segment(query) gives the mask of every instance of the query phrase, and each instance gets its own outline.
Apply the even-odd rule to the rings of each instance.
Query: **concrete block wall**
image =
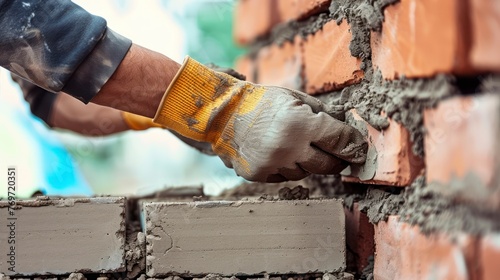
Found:
[[[241,13],[235,17],[235,40],[250,51],[236,63],[236,68],[247,74],[251,81],[264,84],[284,86],[304,91],[327,103],[345,106],[346,122],[361,130],[370,145],[368,162],[361,166],[352,166],[342,172],[343,197],[358,201],[346,208],[347,249],[354,253],[353,263],[347,267],[358,274],[367,266],[367,256],[374,255],[372,276],[376,279],[492,279],[499,278],[491,259],[500,260],[498,237],[500,230],[500,154],[499,131],[500,77],[500,2],[493,0],[422,0],[358,1],[336,0],[324,1],[278,0],[272,1],[240,0],[237,5]],[[367,217],[364,226],[360,225],[363,215]],[[349,236],[359,237],[355,243]]]

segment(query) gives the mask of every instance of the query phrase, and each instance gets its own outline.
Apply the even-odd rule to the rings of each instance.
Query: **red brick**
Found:
[[[324,25],[323,29],[314,34],[307,37],[307,41],[304,44],[304,73],[306,86],[305,88],[308,93],[312,94],[337,90],[349,85],[357,83],[364,77],[363,72],[360,68],[361,61],[350,54],[349,47],[352,36],[350,32],[348,23],[345,20],[338,26],[334,20]]]
[[[458,0],[443,0],[439,1],[433,0],[403,0],[385,8],[384,13],[385,19],[381,33],[373,32],[371,40],[372,44],[372,57],[373,65],[381,70],[385,78],[396,78],[402,75],[409,77],[425,77],[434,75],[438,73],[460,73],[468,71],[467,66],[468,55],[467,51],[470,34],[467,23],[467,15],[465,8],[466,1]]]
[[[377,130],[365,122],[367,128],[368,134],[367,140],[370,146],[370,149],[375,148],[377,155],[376,161],[377,167],[373,178],[369,180],[352,177],[344,176],[343,180],[349,182],[359,182],[367,184],[375,184],[399,186],[403,187],[411,184],[416,177],[421,173],[424,165],[421,158],[413,154],[412,147],[408,130],[395,121],[389,120],[390,124],[388,128],[382,131]],[[356,120],[363,120],[353,109],[352,112]],[[344,171],[341,175],[349,175],[348,171]],[[367,163],[371,164],[370,158]]]
[[[472,37],[472,43],[471,58],[472,64],[479,69],[484,70],[500,70],[500,1],[494,0],[471,0],[470,3],[471,9]]]
[[[300,41],[298,36],[294,42],[294,43],[287,42],[282,45],[283,46],[273,45],[261,49],[258,55],[257,60],[258,82],[259,84],[279,86],[300,90],[302,85],[301,76],[301,70],[302,66],[301,62]]]
[[[355,255],[355,260],[357,272],[361,273],[364,268],[368,265],[368,257],[374,254],[374,226],[370,223],[366,213],[360,212],[358,203],[354,203],[352,211],[345,207],[346,223],[346,240],[347,246]]]
[[[374,278],[383,280],[388,279],[403,279],[407,280],[416,279],[469,279],[468,273],[470,273],[468,264],[475,262],[473,258],[475,247],[475,238],[462,233],[452,236],[441,233],[426,236],[420,232],[419,228],[399,221],[397,216],[391,216],[387,222],[381,222],[375,226],[375,238],[376,250],[374,272]]]
[[[254,77],[255,68],[255,64],[253,60],[250,57],[246,56],[240,56],[236,61],[234,67],[235,70],[240,73],[246,76],[246,81],[253,82],[255,82]]]
[[[332,0],[297,0],[298,13],[297,18],[298,19],[304,19],[312,15],[322,12],[327,11],[330,5],[331,1]],[[281,1],[285,1],[287,0],[283,0]]]
[[[270,32],[273,26],[279,22],[278,0],[241,0],[236,4],[234,19],[234,35],[236,43],[243,45],[248,44],[255,40],[257,37],[265,35]]]
[[[332,0],[279,0],[278,5],[279,5],[280,19],[281,22],[284,22],[292,20],[299,20],[304,19],[312,15],[317,14],[321,12],[327,11],[330,4]]]
[[[499,263],[500,257],[500,234],[491,234],[493,235],[486,236],[481,239],[480,248],[480,252],[479,259],[481,260],[481,264],[483,280],[494,280],[499,279],[500,271],[500,267]]]
[[[493,207],[500,207],[500,187],[498,183],[498,176],[500,169],[500,163],[498,159],[498,140],[500,136],[500,122],[499,118],[500,104],[500,97],[496,95],[484,95],[480,96],[458,97],[441,102],[437,108],[427,110],[424,114],[424,124],[427,131],[425,142],[425,146],[427,173],[427,183],[432,190],[464,200],[473,201]]]

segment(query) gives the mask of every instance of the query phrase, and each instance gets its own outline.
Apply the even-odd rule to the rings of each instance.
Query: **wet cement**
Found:
[[[353,37],[350,46],[351,55],[362,59],[361,69],[368,71],[371,67],[370,31],[381,31],[384,18],[383,11],[386,6],[397,2],[400,0],[336,0],[331,3],[328,11],[309,17],[304,20],[295,20],[286,22],[278,25],[273,28],[268,36],[259,38],[251,45],[249,53],[250,57],[255,57],[259,50],[263,47],[272,44],[281,45],[286,42],[292,42],[297,35],[304,39],[320,30],[328,21],[335,20],[339,25],[342,20],[346,20],[350,25],[350,30]]]
[[[473,205],[459,203],[435,193],[425,187],[425,178],[422,176],[416,179],[412,185],[406,188],[400,193],[395,192],[394,189],[389,188],[388,190],[369,188],[363,198],[357,197],[361,211],[366,212],[370,222],[376,224],[381,221],[386,221],[389,216],[394,215],[400,215],[400,220],[413,225],[417,225],[424,234],[431,234],[435,232],[442,232],[449,233],[462,232],[474,235],[480,235],[500,231],[500,220],[496,212],[478,208]]]
[[[413,152],[417,155],[424,156],[423,140],[425,131],[423,125],[423,109],[435,107],[439,101],[457,94],[459,92],[456,86],[454,77],[443,75],[439,75],[433,78],[419,79],[410,79],[402,78],[398,80],[391,81],[387,81],[383,79],[380,71],[375,71],[370,79],[367,79],[358,84],[345,88],[341,91],[317,96],[321,101],[343,107],[345,112],[355,108],[358,114],[372,126],[376,129],[383,130],[389,126],[388,118],[390,118],[406,127],[410,134],[410,138],[413,144]],[[381,115],[383,111],[386,115]]]
[[[385,220],[391,215],[395,215],[398,213],[404,202],[403,194],[393,194],[389,192],[380,189],[370,188],[367,192],[363,200],[359,200],[359,206],[361,211],[366,212],[370,222],[376,224],[381,221]]]
[[[352,39],[349,48],[352,56],[360,58],[362,60],[361,69],[365,71],[365,77],[370,78],[370,70],[372,65],[371,60],[370,31],[381,31],[384,18],[383,9],[389,5],[397,2],[400,0],[337,0],[332,2],[329,9],[331,17],[334,20],[339,24],[345,19],[349,23],[352,36]]]
[[[259,39],[249,46],[249,57],[255,58],[260,50],[264,47],[273,44],[281,46],[286,42],[293,42],[296,36],[299,36],[304,39],[309,35],[317,32],[328,22],[332,20],[331,16],[327,11],[311,17],[305,20],[299,21],[291,21],[277,25],[271,31],[270,35],[267,37]]]
[[[418,177],[410,188],[405,189],[404,198],[405,202],[398,212],[400,219],[413,225],[418,225],[423,233],[430,234],[437,231],[442,232],[463,232],[475,235],[481,235],[493,232],[500,232],[500,219],[497,212],[485,209],[481,209],[473,205],[460,203],[431,191],[425,187],[425,181],[424,177]]]

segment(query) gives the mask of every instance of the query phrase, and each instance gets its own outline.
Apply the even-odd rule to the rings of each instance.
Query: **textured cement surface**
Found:
[[[15,211],[15,250],[16,256],[15,275],[26,275],[66,274],[70,272],[113,272],[125,269],[124,256],[125,235],[124,220],[124,199],[107,197],[99,198],[71,199],[50,199],[46,197],[41,197],[36,200],[26,201],[18,201]],[[6,253],[9,247],[8,238],[11,234],[7,226],[8,206],[7,201],[0,201],[0,219],[1,223],[0,232],[0,273],[12,276],[13,272],[8,270],[9,265]]]
[[[147,274],[151,277],[174,274],[187,276],[192,275],[205,275],[209,273],[224,275],[279,274],[338,271],[345,268],[345,219],[342,200],[301,200],[295,201],[196,202],[192,203],[166,203],[154,202],[145,204],[147,255]]]

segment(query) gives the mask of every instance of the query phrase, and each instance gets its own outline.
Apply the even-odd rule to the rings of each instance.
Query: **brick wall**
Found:
[[[302,181],[279,184],[245,184],[219,197],[205,197],[202,188],[177,188],[142,197],[116,198],[39,198],[16,202],[16,228],[10,224],[9,201],[0,201],[0,219],[9,222],[0,228],[0,279],[147,279],[253,280],[364,279],[500,279],[500,145],[500,1],[493,0],[238,0],[235,17],[235,40],[249,49],[248,54],[240,58],[235,66],[249,81],[298,89],[344,109],[346,123],[359,129],[369,143],[368,160],[364,165],[351,166],[340,174],[329,176],[312,175]],[[287,201],[282,193],[300,194],[301,200]],[[4,246],[13,239],[17,247]]]
[[[355,188],[363,194],[352,195],[348,189],[343,196],[358,201],[351,210],[346,209],[347,248],[354,251],[354,265],[348,266],[360,275],[367,262],[371,242],[375,241],[374,279],[493,279],[498,276],[498,268],[492,264],[492,258],[499,259],[500,165],[499,155],[500,117],[500,2],[493,0],[403,0],[387,1],[239,0],[235,22],[235,40],[249,49],[248,55],[240,58],[236,69],[249,74],[252,82],[276,85],[302,90],[326,102],[344,106],[348,123],[360,129],[365,135],[373,155],[364,166],[352,166],[343,172],[344,188]],[[359,225],[367,213],[372,226]],[[382,191],[383,195],[374,196],[372,190]],[[361,236],[356,242],[348,236]]]

